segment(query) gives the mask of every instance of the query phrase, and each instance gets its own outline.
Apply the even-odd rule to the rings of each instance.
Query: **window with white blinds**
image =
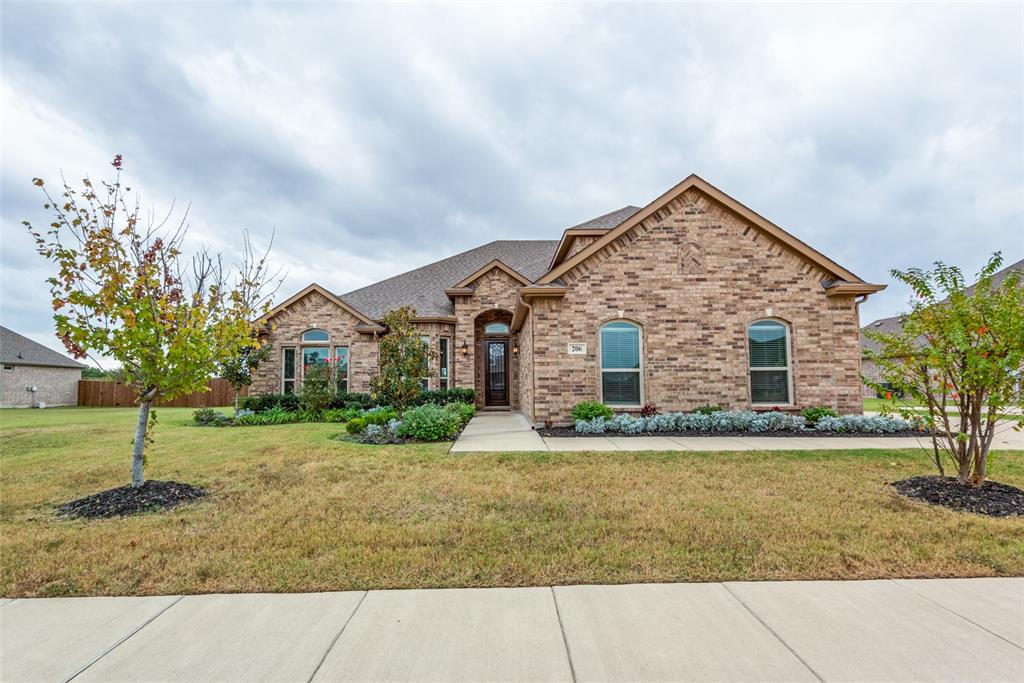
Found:
[[[751,402],[755,404],[791,404],[791,392],[789,327],[783,323],[773,320],[762,320],[751,324],[748,329],[749,369],[751,396]]]
[[[622,321],[616,321],[603,326],[600,331],[601,352],[600,357],[602,400],[608,406],[641,406],[642,383],[641,370],[641,350],[640,328],[635,324]]]

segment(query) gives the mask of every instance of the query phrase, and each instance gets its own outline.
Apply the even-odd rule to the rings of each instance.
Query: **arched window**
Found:
[[[790,363],[789,327],[784,323],[774,320],[762,320],[752,323],[748,328],[749,370],[751,403],[756,404],[781,405],[792,403]]]
[[[325,330],[319,329],[310,329],[303,333],[302,338],[302,343],[313,342],[325,342],[329,341],[329,335]]]
[[[502,323],[490,323],[485,326],[484,331],[485,334],[509,334],[510,328],[508,324]]]
[[[612,406],[640,406],[642,402],[641,341],[640,327],[632,322],[616,321],[603,325],[600,330],[600,366],[602,403]]]
[[[321,329],[310,329],[303,333],[301,338],[302,344],[302,363],[304,367],[310,365],[327,362],[330,357],[330,349],[328,343],[330,339],[329,333]]]

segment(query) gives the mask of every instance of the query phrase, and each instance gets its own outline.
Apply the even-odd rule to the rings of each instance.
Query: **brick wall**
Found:
[[[301,375],[301,334],[312,328],[324,329],[331,336],[328,344],[310,344],[320,346],[349,346],[349,391],[369,392],[369,379],[376,372],[378,359],[377,341],[373,335],[356,332],[355,327],[360,321],[315,290],[273,317],[272,321],[274,328],[267,338],[273,349],[268,361],[262,364],[254,375],[251,394],[281,392],[282,348],[293,346],[296,350],[296,372]]]
[[[477,407],[484,407],[483,378],[483,352],[482,323],[495,321],[510,322],[517,296],[517,289],[520,283],[500,269],[495,268],[481,276],[473,284],[474,294],[456,297],[455,304],[457,348],[456,353],[456,378],[458,387],[475,388]],[[511,335],[509,352],[512,356],[510,399],[513,408],[519,408],[519,362],[511,350],[517,341],[516,335]],[[463,354],[461,348],[464,340],[468,344],[467,354]],[[500,311],[501,315],[495,315],[494,311]]]
[[[0,407],[30,407],[42,401],[48,406],[75,406],[78,401],[78,382],[81,378],[81,369],[67,368],[13,365],[5,365],[0,372]],[[27,392],[27,386],[36,386],[37,392]]]
[[[534,421],[568,422],[570,409],[579,400],[599,398],[599,327],[621,317],[642,325],[644,400],[664,410],[685,410],[707,404],[750,408],[746,331],[748,323],[769,316],[791,324],[794,408],[824,404],[845,413],[861,413],[860,351],[857,308],[852,297],[827,297],[820,283],[827,275],[695,190],[691,190],[564,276],[568,289],[564,299],[537,299],[533,313]],[[571,356],[565,352],[568,342],[587,342],[587,355]]]

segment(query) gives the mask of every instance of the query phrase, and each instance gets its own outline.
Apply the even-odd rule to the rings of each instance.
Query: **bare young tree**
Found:
[[[204,248],[191,257],[184,256],[187,210],[178,222],[171,222],[174,207],[161,219],[140,216],[139,197],[121,184],[122,158],[117,154],[112,164],[116,175],[96,188],[90,178],[84,178],[78,191],[62,177],[60,198],[51,197],[42,178],[32,180],[45,194],[44,208],[53,214],[48,230],[35,230],[30,221],[22,221],[34,237],[38,252],[57,267],[57,274],[49,278],[57,335],[75,358],[104,356],[120,362],[126,381],[138,391],[139,407],[131,460],[131,486],[143,486],[144,447],[157,420],[153,402],[203,389],[218,365],[256,344],[251,322],[269,310],[277,284],[269,270],[268,251],[256,254],[248,235],[244,234],[242,260],[234,269],[225,267],[221,256]]]

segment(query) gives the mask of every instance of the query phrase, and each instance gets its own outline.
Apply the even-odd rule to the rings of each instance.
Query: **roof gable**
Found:
[[[376,322],[365,315],[318,284],[313,283],[275,307],[268,312],[262,319],[268,321],[275,316],[288,308],[292,305],[314,292],[318,293],[356,318],[362,323],[367,326],[376,327]]]
[[[498,259],[495,259],[472,273],[453,286],[454,289],[464,288],[468,287],[474,282],[487,273],[495,269],[501,270],[514,280],[519,282],[524,285],[530,284],[530,280],[525,277],[521,274],[508,266]]]
[[[765,233],[790,250],[797,253],[825,272],[833,275],[835,280],[847,285],[854,283],[868,285],[860,278],[792,235],[694,174],[692,174],[614,228],[610,230],[576,254],[557,265],[535,282],[540,285],[553,283],[577,265],[590,258],[630,230],[655,214],[688,190],[695,189],[754,227]],[[843,293],[859,293],[848,287]],[[880,286],[867,285],[871,288]]]

